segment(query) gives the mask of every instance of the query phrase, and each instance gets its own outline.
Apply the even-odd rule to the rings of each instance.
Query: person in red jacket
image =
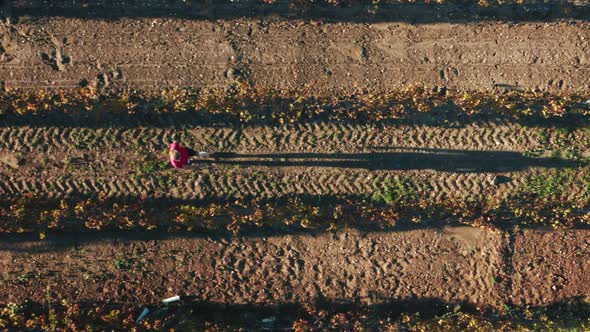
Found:
[[[190,158],[198,155],[200,158],[204,158],[208,157],[208,152],[201,152],[197,153],[197,152],[191,149],[186,147],[182,147],[178,142],[175,141],[170,144],[169,149],[169,159],[172,166],[176,168],[183,168],[185,165],[190,164]]]

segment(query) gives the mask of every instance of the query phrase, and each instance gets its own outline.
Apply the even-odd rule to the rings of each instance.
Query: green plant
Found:
[[[20,306],[15,303],[9,302],[6,307],[7,307],[9,315],[15,315],[19,314],[20,310]]]
[[[525,193],[533,194],[545,199],[561,194],[565,188],[567,188],[574,180],[575,173],[571,171],[565,171],[549,175],[533,175],[526,181],[522,190]]]
[[[539,143],[544,143],[548,141],[548,134],[546,130],[544,129],[539,129],[537,133],[537,139]]]
[[[50,288],[51,287],[47,286],[46,291],[46,296],[48,311],[49,329],[54,332],[57,328],[59,322],[56,314],[54,309],[52,309],[51,301]]]
[[[27,272],[23,273],[16,279],[21,282],[25,282],[32,278],[34,276],[33,272]]]
[[[570,130],[567,128],[559,127],[561,128],[557,128],[556,131],[557,134],[560,135],[566,136],[570,134]]]
[[[168,162],[166,161],[154,160],[145,160],[140,163],[139,163],[137,167],[137,171],[141,174],[146,174],[155,172],[165,170],[168,168]]]
[[[578,154],[576,153],[578,152],[573,149],[567,149],[563,151],[562,150],[561,156],[563,159],[570,160],[578,160],[579,158]]]
[[[114,266],[118,269],[123,270],[127,270],[133,267],[133,263],[131,260],[123,259],[116,259],[114,262]]]
[[[371,198],[374,204],[379,205],[386,205],[404,200],[412,199],[415,194],[411,181],[408,179],[403,179],[395,175],[392,182],[391,178],[387,178],[384,183],[380,185],[376,183],[374,185],[376,189],[372,195]]]

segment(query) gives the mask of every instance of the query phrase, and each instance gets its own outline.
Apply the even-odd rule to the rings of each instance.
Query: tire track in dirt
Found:
[[[520,188],[528,176],[535,174],[545,174],[540,170],[535,170],[517,173],[501,173],[511,178],[511,182],[498,185],[493,184],[495,173],[456,173],[425,171],[382,171],[350,170],[340,171],[316,170],[274,171],[260,167],[252,167],[247,170],[220,167],[213,169],[207,169],[206,173],[189,174],[195,170],[186,170],[182,173],[164,177],[155,175],[138,178],[97,177],[89,175],[64,178],[63,176],[38,179],[20,176],[1,176],[0,181],[0,194],[6,196],[19,196],[30,193],[51,197],[63,197],[70,194],[91,193],[105,193],[111,196],[124,197],[129,196],[136,197],[143,196],[166,197],[192,200],[221,199],[233,199],[247,197],[269,198],[296,195],[310,195],[315,196],[328,195],[370,195],[382,188],[384,184],[398,177],[408,180],[408,190],[436,200],[441,200],[451,197],[499,197]],[[575,199],[590,194],[585,184],[576,182],[569,185],[563,194],[564,198]],[[586,170],[580,170],[578,176],[586,174]]]
[[[34,127],[8,127],[0,128],[0,148],[22,151],[33,151],[42,146],[45,151],[60,149],[76,149],[80,146],[106,148],[141,147],[146,150],[159,151],[165,148],[174,139],[190,146],[211,151],[262,152],[297,152],[304,151],[323,152],[334,151],[349,152],[385,150],[399,148],[459,149],[472,150],[522,151],[538,148],[539,130],[517,124],[501,123],[489,123],[471,124],[461,128],[444,128],[433,126],[388,126],[350,125],[330,123],[316,123],[310,124],[280,127],[246,127],[242,129],[204,127],[183,129],[171,128],[150,128],[144,127],[120,128]]]
[[[40,280],[51,287],[51,291],[61,295],[70,303],[85,301],[115,299],[122,302],[149,304],[157,303],[164,297],[178,294],[194,296],[199,300],[232,304],[297,302],[306,304],[321,300],[337,299],[366,304],[386,303],[392,300],[417,297],[436,298],[450,302],[467,302],[486,307],[498,308],[502,304],[501,289],[492,280],[501,270],[502,234],[474,228],[461,228],[430,229],[399,232],[365,234],[349,231],[316,236],[302,235],[273,236],[262,238],[237,237],[219,240],[187,237],[149,241],[149,235],[135,238],[96,238],[80,235],[79,241],[55,238],[49,242],[0,242],[0,267],[7,272],[0,291],[0,298],[9,302],[24,298],[41,302],[47,295],[43,292],[35,292],[32,285]],[[115,263],[118,259],[130,262],[130,269],[118,270]],[[75,245],[77,250],[69,250]]]
[[[576,167],[574,162],[560,162],[545,158],[528,158],[521,152],[538,148],[538,129],[512,124],[475,124],[460,128],[417,126],[377,127],[323,123],[291,126],[282,128],[271,127],[170,129],[162,128],[89,128],[47,127],[43,128],[9,127],[0,129],[0,153],[5,154],[13,161],[22,157],[25,162],[15,170],[14,162],[4,165],[0,161],[0,194],[17,195],[29,192],[58,197],[68,194],[104,192],[113,195],[153,195],[192,199],[225,198],[244,196],[267,197],[295,194],[324,195],[369,195],[388,179],[399,177],[409,179],[414,185],[417,192],[439,199],[451,196],[499,195],[517,189],[531,174],[546,174],[544,170],[559,167]],[[177,171],[171,170],[145,174],[138,169],[149,155],[154,164],[159,158],[165,163],[164,152],[172,138],[195,148],[211,151],[232,151],[226,156],[220,154],[220,159],[199,161],[198,167]],[[585,193],[583,183],[571,185],[570,197]],[[509,176],[511,182],[493,185],[495,175]],[[583,167],[578,173],[583,174],[587,171]],[[548,140],[555,139],[550,132]]]

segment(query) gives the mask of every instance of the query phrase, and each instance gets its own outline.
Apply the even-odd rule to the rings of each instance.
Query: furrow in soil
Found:
[[[392,182],[396,179],[404,179],[413,192],[438,200],[452,197],[457,198],[500,197],[521,188],[525,180],[531,176],[548,174],[542,168],[519,172],[508,172],[460,173],[425,171],[382,171],[325,169],[312,167],[295,168],[278,171],[270,170],[266,167],[250,167],[246,169],[238,169],[230,167],[209,167],[205,171],[192,168],[173,175],[151,175],[122,177],[115,174],[108,176],[96,176],[81,172],[71,172],[68,177],[51,174],[37,178],[2,175],[0,190],[1,195],[14,197],[29,193],[50,197],[63,197],[67,195],[101,193],[116,197],[133,196],[167,197],[192,200],[199,199],[231,199],[252,197],[267,198],[300,195],[367,196],[383,189],[383,184]],[[573,183],[564,188],[563,198],[574,199],[590,194],[584,183]],[[499,174],[510,179],[507,183],[495,184],[494,180]],[[587,171],[583,169],[572,175],[574,177],[585,176]],[[64,174],[70,171],[64,170]]]
[[[346,126],[330,123],[321,123],[312,125],[248,127],[241,129],[225,127],[161,128],[141,127],[119,128],[59,127],[0,127],[0,148],[26,152],[41,148],[47,151],[59,149],[75,150],[80,147],[105,148],[118,148],[141,147],[145,152],[165,148],[173,140],[182,140],[183,144],[196,148],[208,150],[212,152],[230,150],[237,152],[329,152],[333,151],[348,152],[363,152],[396,150],[396,148],[433,149],[504,151],[520,151],[531,150],[541,147],[538,141],[539,129],[515,124],[496,124],[492,123],[472,124],[457,128],[448,128],[432,126],[410,126],[406,125],[392,126],[357,125]]]

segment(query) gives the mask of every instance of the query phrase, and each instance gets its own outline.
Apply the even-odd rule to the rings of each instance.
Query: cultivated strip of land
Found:
[[[588,234],[583,230],[568,230],[560,233],[535,231],[518,232],[510,237],[498,232],[464,227],[431,229],[396,232],[361,233],[350,231],[319,235],[292,235],[273,237],[217,239],[182,236],[161,237],[143,234],[107,236],[80,235],[76,238],[57,236],[40,242],[7,240],[0,241],[0,266],[3,272],[0,303],[21,302],[27,299],[44,304],[48,295],[37,288],[40,282],[48,288],[54,299],[66,299],[68,303],[106,301],[149,305],[158,303],[162,298],[179,294],[198,300],[236,305],[249,304],[313,303],[318,300],[330,301],[344,299],[362,304],[387,303],[393,299],[431,298],[450,303],[465,303],[482,308],[503,309],[505,304],[525,304],[543,306],[573,298],[590,296],[587,276]]]
[[[309,88],[316,93],[330,94],[335,92],[370,91],[377,92],[414,84],[423,84],[429,87],[447,87],[468,90],[518,89],[567,90],[590,89],[588,61],[590,33],[589,24],[585,21],[514,24],[491,22],[463,24],[440,23],[417,25],[402,23],[329,23],[318,25],[302,20],[280,21],[248,19],[210,21],[163,18],[122,18],[116,21],[88,20],[58,17],[49,19],[23,16],[16,19],[2,21],[0,28],[0,45],[3,50],[0,60],[0,75],[3,86],[10,88],[44,89],[75,88],[88,85],[103,90],[121,87],[136,89],[160,89],[164,87],[213,87],[228,88],[238,80],[285,89]]]
[[[516,124],[471,124],[461,128],[446,128],[426,126],[366,126],[320,123],[281,127],[254,126],[237,129],[218,127],[173,129],[141,127],[123,128],[53,127],[7,127],[0,129],[0,144],[2,156],[0,167],[0,193],[11,196],[33,193],[57,197],[68,194],[101,193],[117,196],[134,196],[149,195],[187,199],[228,198],[244,196],[267,197],[298,194],[321,195],[363,195],[372,193],[389,178],[400,177],[409,179],[420,193],[439,199],[450,196],[497,196],[512,191],[531,176],[559,171],[577,173],[576,178],[583,178],[587,171],[576,158],[586,158],[588,134],[583,129],[564,134],[559,131],[527,127]],[[174,139],[193,148],[212,152],[214,157],[182,170],[172,170],[167,164],[166,145]],[[587,192],[586,183],[573,181],[567,194],[574,198]],[[493,182],[500,175],[507,177],[501,184]]]

